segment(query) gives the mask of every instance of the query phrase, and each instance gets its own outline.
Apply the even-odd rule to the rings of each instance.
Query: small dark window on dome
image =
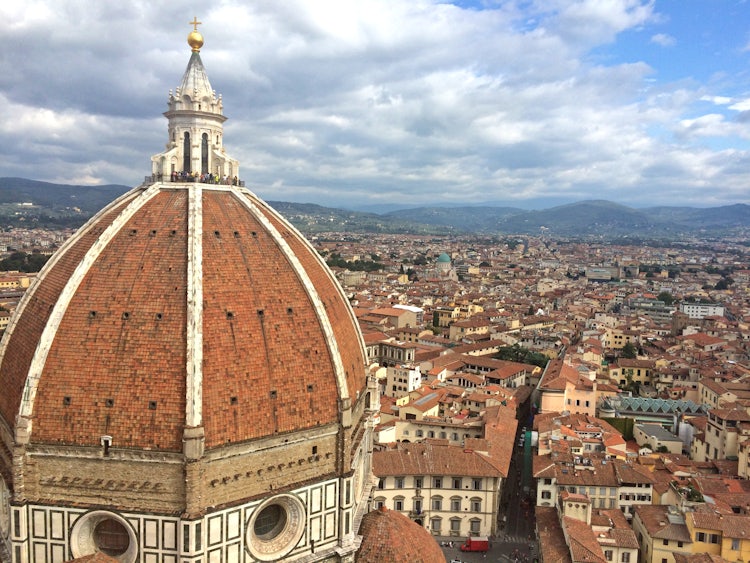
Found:
[[[129,318],[129,312],[123,312],[122,315],[122,319],[124,320],[128,320]]]
[[[308,392],[312,392],[314,389],[314,385],[312,384],[308,384],[307,386],[307,390]]]
[[[287,313],[290,314],[294,313],[293,312],[293,308],[292,307],[288,307],[287,309]]]
[[[263,317],[264,315],[264,311],[263,309],[259,309],[258,311],[257,309],[257,313],[259,317]]]
[[[230,404],[234,405],[238,404],[238,398],[237,396],[233,396],[231,397],[230,398]]]
[[[65,396],[63,399],[63,406],[68,406],[71,404],[72,400],[70,396]]]
[[[133,236],[137,234],[137,229],[131,229],[129,234],[131,235],[129,236]]]
[[[277,398],[277,391],[275,390],[271,390],[270,393],[270,398],[274,399]]]
[[[156,410],[157,408],[157,401],[149,401],[148,406],[149,409],[152,410]]]
[[[257,232],[253,231],[251,233],[252,236],[257,238]]]
[[[97,312],[95,311],[90,311],[89,314],[89,318],[95,318],[97,314]]]
[[[231,320],[232,319],[234,318],[234,315],[232,311],[227,311],[226,314],[226,318]]]
[[[108,407],[113,407],[114,405],[114,399],[110,398],[109,398],[105,400],[105,405]]]
[[[234,235],[235,238],[240,238],[240,234],[239,231],[234,231],[233,235]]]
[[[157,320],[161,320],[163,318],[163,314],[161,313],[156,313],[155,315],[155,319]]]
[[[214,234],[217,238],[221,238],[221,236],[220,231],[216,230],[215,232],[214,230]]]
[[[170,236],[175,236],[176,234],[176,229],[175,231],[174,229],[170,231]]]
[[[157,229],[156,231],[155,229],[150,231],[150,236],[152,237],[156,236],[157,232]]]

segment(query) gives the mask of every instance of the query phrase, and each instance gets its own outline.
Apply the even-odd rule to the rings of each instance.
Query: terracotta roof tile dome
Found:
[[[366,386],[364,350],[354,318],[335,280],[316,252],[295,229],[247,189],[230,186],[156,184],[133,190],[101,212],[56,255],[31,289],[4,341],[0,372],[5,391],[0,396],[0,416],[13,425],[19,418],[28,424],[31,443],[99,445],[101,435],[111,435],[118,447],[181,451],[184,428],[203,422],[206,448],[333,423],[338,421],[340,400],[355,400]]]
[[[405,516],[395,511],[391,511],[383,507],[364,515],[360,528],[360,533],[363,539],[355,559],[358,563],[445,563],[446,559],[438,544],[428,531]]]
[[[194,16],[190,60],[180,85],[168,98],[166,150],[151,157],[151,176],[98,213],[54,254],[23,297],[0,343],[0,560],[57,561],[84,558],[132,563],[155,560],[350,561],[360,544],[358,528],[373,488],[372,459],[374,416],[380,410],[375,369],[368,369],[364,342],[346,296],[320,255],[290,223],[243,185],[237,162],[223,148],[223,100],[212,90],[199,54],[198,19]]]

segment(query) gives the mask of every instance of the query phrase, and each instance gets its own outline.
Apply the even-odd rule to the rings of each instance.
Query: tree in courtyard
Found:
[[[666,291],[663,291],[658,294],[657,299],[665,303],[665,305],[670,306],[674,303],[674,298],[671,293],[670,293]]]
[[[637,356],[637,350],[635,346],[632,342],[627,342],[621,350],[620,357],[630,359],[635,359]]]
[[[731,284],[734,283],[732,279],[728,277],[725,277],[718,281],[714,288],[716,290],[724,290],[728,289]]]

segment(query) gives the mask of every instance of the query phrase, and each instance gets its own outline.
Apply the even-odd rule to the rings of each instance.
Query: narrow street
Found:
[[[510,467],[504,506],[502,506],[499,516],[500,522],[505,524],[503,532],[498,538],[500,544],[507,547],[502,552],[513,560],[528,557],[531,561],[535,556],[535,530],[534,507],[536,500],[534,494],[531,464],[532,462],[530,436],[524,436],[523,448],[518,445],[520,437],[526,433],[522,430],[517,438],[512,461]]]
[[[457,560],[463,563],[478,563],[484,561],[520,562],[527,561],[532,562],[538,558],[538,547],[536,543],[534,509],[535,501],[531,471],[531,450],[530,437],[526,437],[523,448],[518,446],[521,433],[515,439],[514,455],[511,462],[498,516],[498,536],[490,538],[491,549],[486,553],[469,553],[460,551],[460,541],[454,541],[453,547],[444,546],[443,551],[448,562]]]

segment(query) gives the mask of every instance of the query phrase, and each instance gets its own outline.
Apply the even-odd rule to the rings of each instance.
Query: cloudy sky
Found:
[[[436,0],[163,0],[27,0],[0,3],[4,34],[0,62],[0,175],[72,184],[138,184],[150,170],[150,156],[163,150],[167,139],[166,102],[169,91],[179,85],[190,54],[186,39],[194,15],[206,42],[200,53],[213,87],[224,98],[226,151],[239,161],[245,183],[265,199],[342,206],[499,203],[536,209],[585,199],[605,199],[635,206],[662,205],[711,206],[750,202],[750,4],[744,0],[498,0],[441,2]]]

